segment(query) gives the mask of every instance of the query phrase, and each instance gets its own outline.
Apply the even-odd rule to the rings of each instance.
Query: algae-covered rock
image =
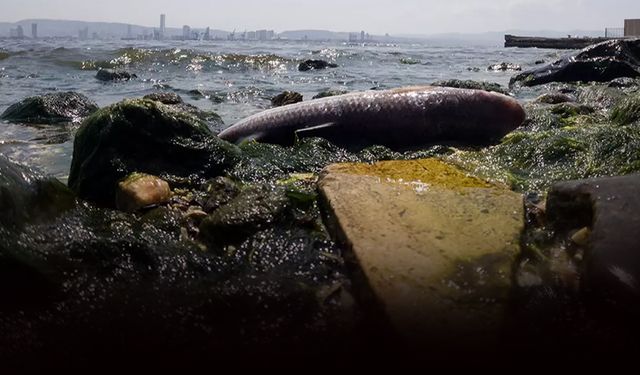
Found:
[[[356,295],[384,313],[393,328],[404,338],[423,344],[434,344],[439,348],[466,347],[480,350],[486,345],[496,345],[504,321],[510,286],[511,266],[518,253],[519,235],[524,226],[521,195],[470,176],[457,168],[435,159],[392,161],[369,164],[333,164],[324,170],[319,185],[329,217],[328,222],[334,237],[345,246],[355,270]],[[458,341],[459,335],[465,336],[465,344]]]
[[[122,181],[118,183],[118,187],[116,193],[116,208],[120,210],[132,212],[142,208],[167,202],[171,196],[171,192],[167,182],[155,176],[142,173],[133,173]]]
[[[480,90],[497,92],[503,94],[508,95],[508,91],[502,88],[499,84],[490,82],[481,82],[472,80],[468,80],[450,79],[452,80],[437,81],[432,83],[433,86],[452,87],[456,88],[475,89]]]
[[[577,90],[577,102],[583,104],[588,105],[595,108],[607,110],[612,108],[623,100],[629,95],[623,91],[617,88],[607,87],[606,85],[596,84],[591,85],[586,85],[580,86]]]
[[[53,217],[75,206],[75,198],[73,193],[63,184],[54,178],[46,177],[33,169],[17,164],[0,154],[0,226],[7,227],[19,227],[28,222],[36,222]]]
[[[103,109],[83,122],[75,137],[73,156],[69,178],[69,185],[81,197],[106,206],[112,206],[115,201],[115,189],[118,182],[131,173],[136,172],[148,173],[159,176],[172,184],[200,183],[209,178],[221,175],[234,166],[240,160],[240,152],[238,148],[214,136],[204,122],[195,117],[166,105],[150,100],[137,99],[124,101]]]
[[[98,80],[107,82],[114,81],[128,81],[132,79],[137,78],[137,75],[122,70],[106,69],[101,69],[97,71],[96,77]]]
[[[525,130],[513,132],[503,139],[501,144],[478,151],[460,151],[448,157],[481,175],[490,178],[495,178],[511,185],[514,189],[522,191],[531,190],[544,190],[556,182],[583,178],[627,174],[640,170],[640,127],[635,124],[624,126],[615,125],[604,120],[591,122],[589,117],[578,117],[573,123],[556,128],[534,131]]]
[[[193,105],[184,102],[182,98],[178,94],[167,92],[159,92],[150,94],[144,96],[143,99],[153,100],[167,105],[173,106],[174,109],[188,113],[204,121],[209,122],[212,128],[218,128],[224,126],[224,122],[218,114],[212,111],[204,111]]]
[[[289,91],[285,91],[277,95],[271,99],[272,106],[277,107],[286,105],[293,104],[303,101],[303,97],[300,93]]]
[[[60,92],[25,98],[21,101],[12,105],[4,111],[0,117],[6,121],[18,123],[52,124],[63,122],[76,122],[98,110],[98,106],[91,100],[84,95],[73,92]]]
[[[640,94],[636,94],[627,98],[614,108],[611,112],[611,121],[621,125],[627,125],[636,122],[640,119]]]
[[[251,142],[239,145],[245,158],[228,173],[238,180],[245,181],[273,182],[287,177],[292,173],[318,173],[329,164],[345,162],[373,162],[382,160],[427,158],[452,152],[451,148],[443,146],[434,146],[421,151],[396,152],[384,146],[377,145],[353,152],[337,146],[322,138],[304,138],[299,140],[291,147],[286,147],[265,143]]]

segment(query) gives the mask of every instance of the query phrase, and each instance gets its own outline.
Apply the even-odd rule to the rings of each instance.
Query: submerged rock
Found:
[[[488,71],[520,71],[522,70],[521,66],[515,64],[503,62],[496,64],[492,65],[487,68]]]
[[[143,99],[146,99],[160,102],[160,103],[168,105],[173,105],[180,104],[184,103],[183,99],[179,95],[175,93],[169,92],[156,92],[154,93],[148,94],[143,97]]]
[[[101,81],[128,81],[132,79],[137,78],[137,75],[122,70],[106,69],[99,69],[96,75],[96,78]]]
[[[383,313],[395,331],[412,342],[446,351],[452,347],[485,350],[485,345],[494,346],[501,334],[510,287],[511,266],[519,251],[519,237],[524,225],[521,195],[469,176],[459,169],[435,159],[392,161],[373,164],[333,164],[324,170],[319,185],[329,217],[329,226],[335,238],[345,245],[354,270],[355,295],[375,306],[367,306]],[[458,334],[465,336],[465,344],[457,341]]]
[[[339,66],[335,63],[331,63],[323,60],[315,60],[309,59],[299,64],[298,69],[300,71],[319,70],[329,68],[335,68]]]
[[[533,86],[551,82],[604,82],[623,77],[635,78],[640,76],[640,39],[619,39],[607,41],[585,48],[576,55],[563,58],[545,66],[524,72],[511,78],[510,87],[517,84],[525,86]]]
[[[19,227],[28,222],[36,222],[53,217],[75,206],[75,196],[67,187],[55,178],[47,177],[32,169],[13,162],[0,153],[0,227],[10,228]]]
[[[98,110],[97,104],[85,96],[74,92],[60,92],[25,98],[19,102],[12,105],[4,111],[0,117],[5,120],[16,123],[53,124],[63,122],[76,122]]]
[[[171,191],[167,182],[155,176],[142,173],[133,173],[124,180],[118,183],[118,188],[116,194],[116,208],[123,211],[132,212],[142,208],[167,202],[171,196]]]
[[[503,89],[498,83],[486,82],[482,82],[471,80],[466,80],[450,79],[452,80],[437,81],[431,84],[434,86],[448,87],[469,89],[473,89],[496,92],[507,95],[509,94],[507,90]]]
[[[303,101],[303,97],[300,93],[288,91],[284,91],[283,93],[279,94],[271,99],[271,103],[273,107],[277,107],[297,103]]]
[[[344,90],[327,90],[329,91],[324,91],[319,93],[312,97],[312,99],[319,99],[321,98],[334,96],[341,95],[348,93],[348,91]]]
[[[76,134],[69,180],[69,185],[81,197],[109,207],[114,206],[117,183],[132,172],[139,172],[157,175],[175,185],[201,183],[206,179],[220,175],[235,165],[240,160],[240,152],[237,147],[214,136],[203,121],[187,113],[177,110],[173,107],[149,100],[137,99],[124,101],[103,109],[85,121]]]

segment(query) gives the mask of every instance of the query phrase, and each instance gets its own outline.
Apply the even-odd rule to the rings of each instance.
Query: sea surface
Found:
[[[75,91],[86,95],[103,107],[127,98],[141,97],[155,91],[170,91],[180,94],[185,101],[203,109],[217,112],[228,126],[240,119],[270,107],[270,98],[286,90],[301,92],[307,101],[320,92],[328,90],[353,91],[390,88],[431,83],[438,80],[467,79],[499,83],[506,88],[513,71],[497,72],[487,70],[489,65],[505,62],[520,65],[523,70],[533,67],[538,60],[553,61],[566,52],[540,49],[508,49],[501,46],[470,46],[415,44],[348,44],[336,42],[307,42],[285,41],[261,42],[201,41],[90,41],[41,39],[34,41],[0,40],[0,113],[12,104],[26,97],[57,91]],[[33,125],[0,123],[0,152],[19,162],[36,167],[65,181],[68,175],[73,149],[73,135],[80,124],[52,125]],[[128,82],[106,83],[94,78],[99,67],[119,68],[135,74],[140,78]],[[305,59],[321,59],[337,63],[338,68],[299,73],[297,65]],[[527,100],[539,94],[535,89],[518,89],[512,93],[518,99]]]

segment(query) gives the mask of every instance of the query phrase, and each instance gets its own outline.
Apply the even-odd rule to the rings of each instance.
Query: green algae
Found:
[[[640,120],[640,93],[629,97],[613,108],[611,112],[610,118],[612,122],[622,125],[627,125],[636,122]]]

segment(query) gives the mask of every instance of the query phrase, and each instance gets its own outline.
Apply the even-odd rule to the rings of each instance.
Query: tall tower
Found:
[[[37,39],[38,38],[37,31],[37,23],[32,23],[31,26],[32,37],[33,39]]]
[[[165,35],[166,27],[166,18],[165,14],[161,14],[160,17],[160,26],[159,35],[160,39],[164,39]]]

